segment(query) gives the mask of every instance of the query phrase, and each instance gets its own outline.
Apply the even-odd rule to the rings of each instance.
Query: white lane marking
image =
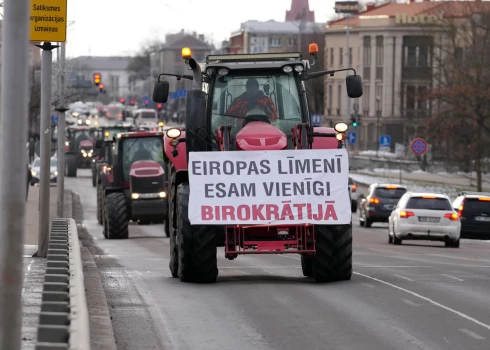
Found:
[[[477,259],[467,258],[463,257],[449,256],[442,254],[426,254],[424,255],[430,256],[441,257],[451,259],[463,260],[479,262],[486,262],[486,263],[490,262],[490,260],[484,259]]]
[[[407,280],[413,282],[414,280],[407,277],[395,274],[394,275],[394,276],[399,277],[399,278]]]
[[[380,283],[387,285],[391,287],[412,295],[418,298],[426,301],[434,305],[446,310],[459,316],[484,328],[490,331],[490,325],[482,322],[472,317],[461,312],[439,303],[427,297],[425,297],[419,294],[385,281],[374,277],[363,274],[356,272],[352,273]]]
[[[464,328],[460,328],[462,329],[458,329],[463,333],[464,333],[470,337],[477,340],[481,340],[485,339],[485,338],[481,336],[476,333]]]
[[[442,275],[453,279],[459,281],[463,282],[464,280],[458,278],[447,274],[442,274]]]
[[[408,299],[402,298],[401,300],[405,303],[412,306],[417,307],[420,305]]]
[[[294,268],[298,269],[302,267],[296,266],[275,266],[271,267],[265,266],[261,267],[257,266],[242,266],[238,268],[241,269],[285,269]],[[221,267],[218,269],[238,269],[235,267]]]
[[[391,265],[360,265],[354,264],[358,266],[358,267],[375,268],[422,268],[435,267],[433,266],[425,266],[405,265],[401,266]]]

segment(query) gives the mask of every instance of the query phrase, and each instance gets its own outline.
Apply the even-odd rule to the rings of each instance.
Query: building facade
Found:
[[[380,136],[390,135],[392,151],[396,143],[407,145],[414,137],[423,137],[425,123],[431,112],[431,103],[416,96],[424,96],[431,88],[433,80],[433,27],[439,23],[443,12],[441,6],[448,3],[440,2],[418,2],[410,1],[406,3],[388,3],[376,6],[369,4],[366,10],[348,19],[341,19],[328,24],[326,30],[325,65],[327,69],[354,68],[363,79],[364,96],[356,100],[348,99],[345,87],[345,74],[325,78],[325,114],[328,122],[342,120],[349,121],[354,112],[358,114],[357,145],[362,149],[377,149]],[[349,48],[347,44],[347,28],[349,32]],[[351,62],[347,62],[349,52],[351,56]]]

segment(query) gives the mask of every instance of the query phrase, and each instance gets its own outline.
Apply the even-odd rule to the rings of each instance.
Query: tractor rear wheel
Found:
[[[67,177],[77,177],[77,160],[75,156],[70,156],[66,157],[66,172],[65,172]]]
[[[195,225],[191,226],[188,216],[189,190],[189,184],[183,183],[177,187],[177,234],[178,256],[179,260],[178,267],[178,277],[183,282],[210,283],[215,283],[218,275],[217,260],[217,253],[216,236],[215,231],[212,227],[204,225]]]
[[[126,198],[125,193],[116,192],[114,193],[110,193],[106,198],[106,213],[107,231],[107,235],[109,239],[127,239],[129,235],[128,230],[129,219]]]
[[[176,278],[178,277],[178,257],[177,232],[175,225],[176,220],[174,216],[175,214],[176,202],[176,189],[175,184],[176,176],[174,171],[171,178],[172,179],[169,183],[168,199],[169,205],[168,219],[165,224],[165,229],[167,229],[167,224],[169,230],[167,231],[170,236],[170,255],[169,268],[173,277]]]
[[[96,187],[97,184],[96,181],[97,183],[96,178],[96,174],[95,169],[92,168],[92,186],[95,187]]]
[[[352,273],[352,225],[319,225],[315,226],[316,234],[316,254],[312,270],[314,278],[316,282],[328,282],[350,280]]]
[[[303,275],[306,277],[313,277],[313,257],[309,256],[305,254],[302,254],[301,257],[301,264]]]
[[[102,190],[100,182],[97,186],[97,203],[96,207],[97,213],[97,219],[98,223],[102,225],[103,223],[102,201]]]

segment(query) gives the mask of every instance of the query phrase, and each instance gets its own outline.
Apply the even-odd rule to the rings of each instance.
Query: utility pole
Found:
[[[302,51],[302,37],[304,26],[304,19],[306,15],[306,10],[307,9],[303,8],[299,16],[299,24],[298,43],[298,52],[301,53]]]
[[[49,42],[45,42],[41,45],[37,46],[42,49],[41,81],[41,112],[40,141],[40,175],[39,198],[39,217],[38,250],[35,256],[40,257],[46,257],[49,234],[50,206],[50,170],[51,148],[51,122],[52,86],[52,50],[59,46],[53,45]]]
[[[58,173],[57,178],[57,217],[63,218],[64,214],[64,181],[65,159],[65,112],[68,110],[65,106],[65,71],[66,49],[66,43],[61,41],[60,54],[60,60],[58,66],[59,68],[58,93],[60,101],[59,107],[55,110],[58,112],[58,124],[57,147],[57,169]]]
[[[346,68],[350,68],[351,64],[350,45],[350,14],[346,14],[346,27],[347,25],[346,32],[346,55],[347,57]],[[346,97],[346,121],[350,120],[349,119],[350,113],[350,99]]]
[[[1,79],[1,111],[0,128],[2,136],[0,142],[0,286],[0,349],[19,350],[21,346],[22,312],[23,259],[23,249],[25,228],[24,224],[26,207],[27,155],[25,148],[27,140],[28,87],[29,47],[29,0],[6,0],[2,3],[4,7]]]

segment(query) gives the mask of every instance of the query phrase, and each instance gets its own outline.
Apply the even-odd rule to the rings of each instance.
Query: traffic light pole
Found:
[[[60,47],[59,74],[59,78],[58,82],[60,103],[59,108],[55,109],[58,113],[57,158],[57,216],[61,218],[64,216],[64,185],[65,163],[65,113],[68,109],[65,108],[65,69],[66,47],[66,43],[62,42]]]
[[[27,154],[25,149],[27,140],[28,91],[29,43],[29,0],[3,0],[4,14],[2,29],[2,53],[1,82],[0,153],[0,287],[0,349],[19,350],[21,346],[23,266],[23,247],[24,241],[27,180]]]
[[[49,232],[50,206],[50,178],[51,140],[51,122],[50,118],[52,98],[52,50],[59,46],[53,45],[49,42],[45,42],[41,45],[36,45],[42,49],[41,84],[41,101],[40,154],[40,165],[39,210],[38,252],[34,256],[41,257],[46,257],[47,251]]]

